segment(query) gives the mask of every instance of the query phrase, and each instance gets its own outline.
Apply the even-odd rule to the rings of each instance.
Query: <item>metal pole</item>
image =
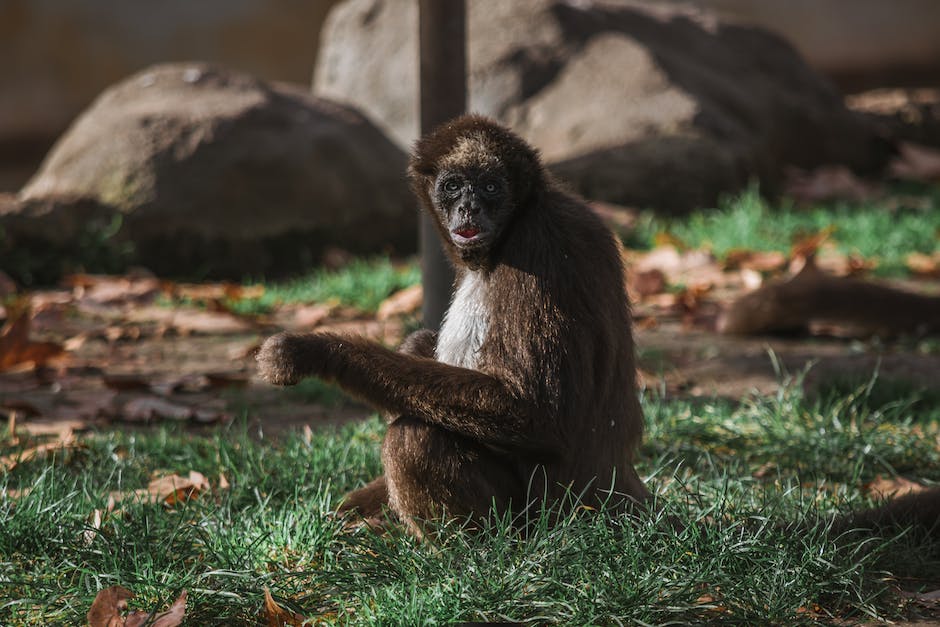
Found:
[[[419,0],[420,62],[420,124],[422,135],[465,111],[467,98],[466,79],[466,13],[465,0]],[[420,227],[420,240],[423,283],[423,323],[426,328],[438,330],[447,308],[454,279],[454,273],[442,250],[438,232],[431,218],[422,212]]]

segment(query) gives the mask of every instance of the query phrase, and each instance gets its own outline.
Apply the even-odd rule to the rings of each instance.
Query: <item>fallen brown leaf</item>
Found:
[[[152,627],[175,627],[181,623],[185,615],[187,595],[187,591],[183,591],[167,611],[154,615],[140,611],[133,611],[126,615],[122,615],[128,608],[127,600],[133,598],[135,594],[120,586],[113,586],[99,592],[94,601],[86,617],[90,627],[139,627],[146,624]]]
[[[783,253],[778,251],[757,251],[738,248],[731,250],[726,254],[723,263],[723,267],[728,270],[737,269],[747,269],[759,272],[776,272],[786,267],[787,259]]]
[[[48,362],[63,355],[65,351],[61,345],[53,342],[37,342],[29,340],[31,321],[31,305],[28,297],[20,297],[7,305],[7,318],[6,322],[0,331],[0,372],[11,369],[17,366],[29,364],[33,367],[44,365]]]
[[[128,492],[115,491],[110,493],[109,497],[115,503],[130,499],[152,503],[162,503],[169,506],[197,498],[201,493],[209,490],[210,486],[207,477],[196,471],[191,471],[187,477],[183,477],[176,474],[167,475],[153,480],[144,488]]]
[[[174,402],[158,396],[140,396],[129,399],[123,406],[114,410],[114,417],[132,422],[141,422],[146,423],[157,420],[192,421],[203,424],[227,421],[232,417],[220,408],[207,406],[195,407]]]
[[[421,285],[417,284],[403,289],[393,294],[382,302],[379,307],[376,316],[377,320],[381,321],[385,321],[395,316],[414,313],[421,307],[423,300],[423,290]]]
[[[249,374],[241,371],[236,372],[211,372],[204,375],[210,388],[242,388],[247,386],[251,378]]]
[[[863,486],[866,494],[873,498],[881,500],[884,499],[900,497],[906,495],[925,491],[930,489],[923,485],[899,476],[886,478],[877,475],[875,479]]]
[[[236,334],[250,331],[253,327],[252,322],[225,312],[214,312],[188,308],[170,309],[162,307],[149,306],[134,309],[127,312],[127,317],[130,322],[157,322],[175,330],[184,335],[191,333],[208,334]]]
[[[898,178],[928,182],[940,181],[940,150],[908,142],[901,142],[899,146],[899,156],[891,161],[889,165],[889,173]]]
[[[77,419],[44,419],[24,421],[20,426],[30,437],[37,438],[43,438],[54,436],[61,440],[67,438],[70,433],[86,430],[90,427],[87,422]]]
[[[265,289],[263,285],[258,285],[245,286],[228,282],[211,284],[167,284],[167,291],[176,298],[185,298],[196,301],[216,301],[224,299],[232,300],[255,299],[263,296]]]
[[[627,274],[628,290],[631,297],[635,299],[641,299],[656,294],[664,292],[667,286],[667,279],[665,274],[660,270],[656,268],[646,270],[630,271]]]
[[[783,192],[799,202],[806,203],[837,199],[844,199],[860,202],[877,196],[880,192],[879,186],[862,181],[850,169],[843,165],[825,165],[810,171],[806,171],[794,168],[787,173],[787,179]]]
[[[800,258],[807,258],[814,257],[823,243],[827,241],[832,235],[836,229],[835,225],[831,225],[815,233],[803,233],[797,234],[794,238],[790,254],[791,259]]]
[[[0,458],[0,467],[8,472],[12,470],[22,463],[28,462],[44,454],[60,450],[64,450],[77,447],[78,443],[73,434],[69,430],[61,439],[31,447],[23,450]]]
[[[132,422],[149,422],[153,420],[165,419],[181,421],[189,420],[193,415],[193,409],[187,406],[174,403],[165,399],[153,396],[132,398],[125,404],[121,413],[122,417]]]
[[[655,248],[662,248],[671,247],[679,250],[683,250],[687,248],[686,244],[678,237],[668,232],[659,232],[654,237],[654,244]]]
[[[162,285],[160,280],[153,276],[141,273],[124,276],[96,275],[82,274],[70,275],[63,280],[64,284],[72,288],[75,299],[89,301],[103,305],[112,305],[128,303],[136,304],[152,302],[161,291]]]
[[[763,283],[763,276],[759,271],[747,268],[744,268],[739,271],[739,274],[742,286],[748,291],[752,291],[758,289]]]
[[[940,278],[940,251],[936,251],[931,255],[915,252],[909,254],[906,258],[906,264],[908,268],[912,273],[923,277]]]
[[[207,477],[196,471],[190,471],[188,477],[181,477],[175,474],[156,479],[148,484],[147,491],[157,499],[171,506],[179,503],[197,498],[200,493],[208,490],[210,486]]]
[[[119,391],[148,390],[151,388],[151,381],[144,375],[139,373],[121,374],[106,374],[102,374],[102,379],[105,386],[111,389]]]
[[[264,587],[265,613],[268,627],[292,627],[304,625],[306,619],[298,614],[282,608],[273,598],[268,588]]]
[[[292,324],[298,328],[311,328],[317,325],[324,320],[329,317],[334,308],[331,304],[318,303],[311,305],[298,305],[290,309],[293,315]]]

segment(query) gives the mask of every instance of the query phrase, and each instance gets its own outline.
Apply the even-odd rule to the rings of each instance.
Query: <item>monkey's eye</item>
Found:
[[[493,194],[497,192],[498,188],[497,184],[492,182],[490,182],[485,184],[484,189],[485,193]]]
[[[456,179],[450,179],[444,183],[443,188],[447,193],[453,193],[459,191],[462,187],[461,183]]]

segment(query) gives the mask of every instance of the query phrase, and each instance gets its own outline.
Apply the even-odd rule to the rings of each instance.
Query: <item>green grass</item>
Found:
[[[314,303],[333,302],[343,305],[355,307],[365,312],[375,312],[382,301],[395,292],[420,282],[420,272],[417,262],[394,263],[387,258],[377,258],[369,260],[357,259],[337,270],[318,268],[309,275],[283,282],[267,283],[264,295],[256,299],[245,299],[232,303],[232,309],[242,313],[256,313],[269,311],[277,305],[295,303]]]
[[[906,274],[905,257],[912,252],[931,253],[940,249],[940,193],[918,195],[916,202],[898,202],[895,208],[887,208],[884,203],[875,202],[863,204],[835,203],[800,209],[785,201],[772,208],[753,188],[737,196],[724,200],[717,209],[700,210],[684,218],[669,220],[647,213],[642,216],[636,230],[627,241],[627,245],[643,249],[652,247],[657,233],[669,233],[691,248],[710,248],[719,259],[735,248],[788,252],[795,238],[831,227],[836,228],[831,239],[842,253],[878,259],[877,275],[893,276]]]
[[[898,471],[920,479],[940,480],[940,408],[931,404],[906,402],[875,406],[867,386],[819,403],[807,403],[794,390],[766,399],[697,402],[652,398],[644,399],[649,426],[640,469],[671,516],[686,526],[681,532],[652,515],[636,519],[583,510],[551,528],[540,517],[525,539],[514,533],[506,520],[494,520],[484,534],[466,533],[456,524],[445,525],[436,541],[421,544],[396,532],[383,537],[364,530],[345,533],[328,513],[340,495],[379,473],[380,420],[317,432],[308,443],[300,434],[273,442],[252,440],[241,425],[207,437],[169,430],[141,433],[105,432],[83,439],[84,447],[21,465],[0,480],[0,624],[80,624],[98,589],[119,583],[137,593],[133,607],[151,609],[167,605],[183,589],[190,590],[187,624],[259,624],[265,586],[285,606],[323,621],[362,624],[446,624],[453,621],[516,620],[536,624],[608,625],[653,623],[796,624],[810,620],[801,610],[818,602],[825,611],[861,617],[897,615],[886,572],[940,578],[940,555],[907,536],[868,543],[856,539],[838,544],[821,530],[796,532],[780,522],[813,520],[865,502],[859,486],[876,475]],[[221,472],[232,485],[173,508],[139,503],[121,504],[122,514],[109,517],[90,543],[81,541],[93,509],[104,507],[110,491],[142,488],[156,473],[201,471],[215,484]],[[760,481],[753,475],[770,464],[776,471]],[[31,489],[26,496],[6,497],[6,489]]]

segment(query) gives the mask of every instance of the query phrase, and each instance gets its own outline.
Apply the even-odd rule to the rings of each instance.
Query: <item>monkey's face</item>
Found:
[[[435,179],[431,195],[441,223],[464,261],[481,263],[498,238],[511,212],[508,184],[504,173],[498,169],[455,169],[442,171]]]

